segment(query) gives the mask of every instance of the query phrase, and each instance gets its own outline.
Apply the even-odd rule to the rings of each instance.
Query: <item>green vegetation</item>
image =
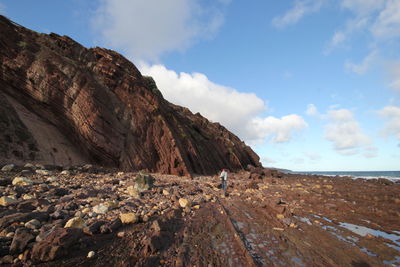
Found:
[[[143,78],[145,82],[146,87],[152,91],[152,92],[161,96],[162,96],[162,95],[157,86],[155,81],[154,80],[151,76],[143,76]]]
[[[23,41],[19,41],[17,44],[19,47],[25,49],[27,47],[27,43]]]

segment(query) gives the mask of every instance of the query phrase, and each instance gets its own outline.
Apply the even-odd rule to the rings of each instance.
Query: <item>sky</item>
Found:
[[[294,0],[276,1],[254,0],[97,0],[90,1],[74,0],[57,1],[50,0],[0,0],[0,13],[20,24],[39,32],[67,35],[87,47],[99,46],[116,50],[134,63],[144,75],[152,75],[166,100],[187,107],[193,112],[199,112],[212,121],[219,122],[245,141],[259,155],[264,166],[283,168],[298,171],[373,171],[400,170],[400,0]]]

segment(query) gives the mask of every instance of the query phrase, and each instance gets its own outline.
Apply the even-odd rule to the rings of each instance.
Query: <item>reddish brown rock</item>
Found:
[[[34,162],[65,164],[76,164],[86,162],[129,170],[137,170],[146,169],[152,172],[159,172],[179,175],[198,174],[213,174],[222,168],[233,170],[244,169],[247,165],[260,166],[259,157],[237,137],[219,124],[210,122],[199,114],[193,114],[186,108],[171,104],[163,98],[152,78],[143,76],[133,64],[116,52],[98,47],[87,49],[66,36],[40,34],[17,25],[1,16],[0,21],[0,108],[0,140],[3,145],[0,149],[0,163],[29,161]]]
[[[45,262],[50,261],[68,254],[70,250],[73,245],[78,243],[79,239],[84,235],[82,229],[74,228],[64,228],[55,230],[51,233],[42,241],[37,243],[33,246],[31,259],[37,262]]]

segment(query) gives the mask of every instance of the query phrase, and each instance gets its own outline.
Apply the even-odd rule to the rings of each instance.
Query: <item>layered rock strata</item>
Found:
[[[152,78],[143,76],[133,64],[115,51],[97,47],[88,49],[66,36],[60,36],[53,33],[48,35],[31,31],[0,16],[0,140],[0,163],[31,161],[43,163],[68,165],[92,163],[108,167],[115,167],[127,170],[142,170],[180,175],[205,174],[215,173],[222,168],[237,170],[244,169],[247,165],[260,166],[259,157],[241,140],[218,123],[212,123],[198,113],[193,115],[187,108],[174,105],[164,99]]]

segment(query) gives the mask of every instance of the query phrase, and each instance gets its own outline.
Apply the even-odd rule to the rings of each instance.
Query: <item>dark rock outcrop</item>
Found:
[[[219,124],[210,122],[199,114],[193,114],[186,108],[174,105],[165,100],[151,77],[144,77],[133,64],[116,52],[98,47],[88,49],[66,36],[60,36],[53,33],[48,35],[35,32],[18,25],[0,15],[0,163],[38,162],[45,164],[60,164],[67,165],[89,163],[129,170],[144,170],[181,175],[195,174],[213,174],[222,168],[233,170],[244,169],[247,165],[260,166],[259,157],[237,137]]]

